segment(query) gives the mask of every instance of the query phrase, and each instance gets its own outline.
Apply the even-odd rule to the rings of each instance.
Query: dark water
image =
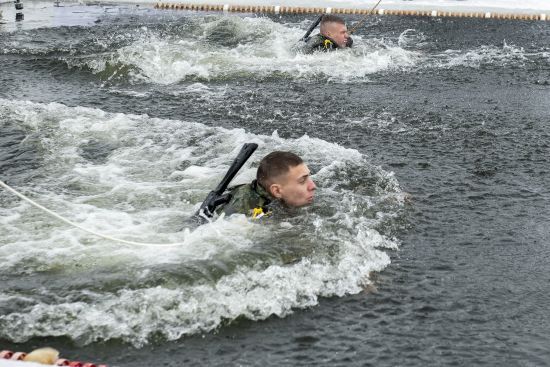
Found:
[[[214,127],[241,128],[253,134],[270,135],[275,129],[283,140],[306,135],[360,151],[373,164],[393,173],[402,190],[411,194],[414,199],[400,211],[401,220],[377,227],[380,233],[400,243],[398,250],[388,252],[392,263],[371,278],[372,284],[360,293],[320,298],[316,306],[298,309],[284,318],[273,316],[259,322],[240,317],[223,324],[211,332],[185,335],[172,342],[154,334],[139,348],[116,338],[83,344],[67,336],[34,338],[20,343],[2,339],[2,348],[26,351],[45,344],[61,349],[64,356],[122,366],[181,365],[308,365],[372,366],[477,365],[541,366],[550,364],[550,323],[547,310],[550,303],[550,204],[548,158],[550,151],[550,25],[544,22],[380,17],[358,32],[355,54],[323,55],[316,59],[296,59],[280,51],[307,26],[304,17],[263,18],[254,28],[241,17],[225,23],[214,15],[160,12],[120,7],[118,15],[101,15],[101,22],[92,26],[53,27],[0,33],[0,99],[96,108],[109,112],[191,121]],[[32,177],[41,153],[19,146],[25,134],[12,122],[3,125],[0,146],[2,176],[9,175],[16,184]],[[161,65],[166,58],[184,61],[198,53],[219,61],[218,48],[227,53],[236,48],[235,65],[224,68],[224,59],[217,69],[190,71],[193,67],[208,65],[203,59],[182,67]],[[159,70],[146,71],[147,50],[158,46]],[[180,53],[168,49],[179,41],[201,34],[201,43],[191,43]],[[249,55],[258,55],[271,44],[276,51],[259,61],[247,63]],[[108,143],[87,146],[94,157],[110,150]],[[285,45],[274,45],[273,37],[286,28]],[[209,34],[199,25],[216,21]],[[315,69],[316,63],[334,64],[333,68]],[[363,69],[366,62],[378,63],[377,67]],[[203,90],[222,92],[211,98]],[[247,44],[252,52],[238,48]]]

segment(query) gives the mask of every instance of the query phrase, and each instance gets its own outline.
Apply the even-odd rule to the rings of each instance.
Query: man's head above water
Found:
[[[281,151],[274,151],[265,156],[261,161],[257,171],[257,181],[272,197],[281,201],[289,207],[301,207],[312,203],[316,186],[311,178],[309,169],[304,163],[302,159],[294,153]]]
[[[347,28],[343,19],[337,16],[333,15],[324,15],[320,25],[320,34],[328,38],[333,41],[341,48],[345,48],[348,44],[348,40],[350,37],[348,33]]]

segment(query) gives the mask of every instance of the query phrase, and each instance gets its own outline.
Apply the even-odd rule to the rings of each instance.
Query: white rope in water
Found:
[[[38,208],[56,218],[68,224],[81,230],[102,238],[112,241],[121,243],[129,245],[140,246],[149,246],[166,247],[181,246],[186,244],[185,242],[168,244],[156,243],[145,243],[126,240],[117,238],[110,236],[91,230],[69,220],[54,212],[35,202],[31,199],[20,193],[2,181],[0,179],[0,186],[17,196],[23,200]]]

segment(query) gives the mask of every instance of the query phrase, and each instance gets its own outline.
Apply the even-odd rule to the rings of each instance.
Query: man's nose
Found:
[[[315,190],[316,188],[316,186],[314,182],[312,182],[314,181],[310,179],[309,181],[308,190],[311,191]]]

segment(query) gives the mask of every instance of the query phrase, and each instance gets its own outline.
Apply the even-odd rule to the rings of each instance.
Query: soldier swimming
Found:
[[[318,51],[325,51],[323,52],[352,47],[353,41],[349,34],[344,20],[340,17],[333,15],[321,15],[318,19],[310,28],[302,40],[306,42],[305,46],[302,48],[302,52],[309,54]],[[316,35],[310,38],[309,35],[317,25],[320,21],[320,32]]]
[[[330,51],[345,48],[352,48],[353,42],[351,35],[353,33],[367,21],[367,18],[373,14],[375,10],[382,1],[378,0],[365,17],[364,17],[358,22],[348,31],[345,23],[343,19],[337,16],[328,14],[326,15],[320,15],[307,31],[300,41],[307,43],[299,49],[305,53],[312,53],[318,51]],[[320,33],[312,37],[309,36],[319,23],[321,24],[320,29]]]
[[[247,158],[238,157],[217,189],[210,193],[197,214],[202,217],[211,217],[214,213],[229,215],[237,213],[243,214],[257,219],[271,214],[274,206],[280,204],[286,207],[296,208],[312,204],[316,187],[311,177],[310,171],[301,158],[292,152],[275,151],[265,156],[261,161],[257,170],[256,179],[250,183],[233,187],[226,190],[227,185]],[[235,162],[241,165],[235,170]],[[251,151],[248,156],[252,155]]]

